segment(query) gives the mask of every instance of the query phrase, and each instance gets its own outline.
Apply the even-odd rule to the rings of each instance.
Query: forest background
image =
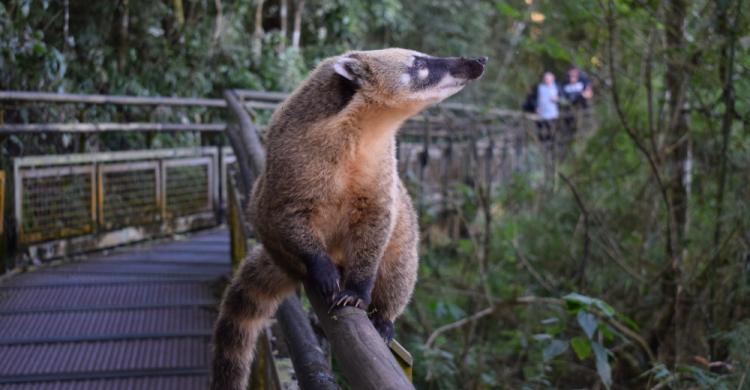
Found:
[[[750,388],[750,143],[750,3],[742,0],[584,0],[580,1],[364,0],[131,0],[101,1],[59,0],[3,0],[0,4],[0,89],[105,94],[220,97],[225,87],[290,91],[320,59],[348,50],[400,46],[436,55],[485,55],[491,57],[486,76],[453,99],[481,107],[517,109],[545,69],[563,77],[571,63],[586,71],[596,92],[591,109],[598,125],[591,135],[574,143],[552,176],[518,174],[494,192],[466,184],[457,189],[463,195],[453,211],[460,219],[459,238],[445,233],[443,215],[422,211],[423,242],[420,278],[413,302],[397,327],[397,336],[415,356],[415,384],[423,389],[546,388]],[[35,149],[28,138],[13,136],[0,138],[0,149],[5,156],[26,154]],[[105,149],[137,147],[140,141],[119,138],[104,145]],[[81,148],[60,137],[62,149]]]

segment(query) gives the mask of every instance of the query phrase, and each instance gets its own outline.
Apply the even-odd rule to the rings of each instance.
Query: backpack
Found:
[[[522,111],[532,113],[536,112],[537,104],[537,89],[535,86],[527,95],[522,105]]]

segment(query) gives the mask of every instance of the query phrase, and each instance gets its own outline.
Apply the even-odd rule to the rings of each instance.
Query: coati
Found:
[[[224,296],[214,332],[213,390],[239,390],[245,388],[257,336],[282,299],[305,278],[329,301],[332,309],[349,305],[368,310],[374,325],[386,340],[393,338],[393,320],[401,314],[410,298],[417,278],[418,256],[418,231],[417,218],[407,191],[396,173],[395,133],[404,121],[429,105],[434,104],[460,91],[467,83],[483,75],[487,58],[440,58],[405,49],[392,48],[372,51],[355,51],[324,60],[273,114],[267,136],[267,165],[255,183],[247,213],[262,244],[254,248],[237,271]]]

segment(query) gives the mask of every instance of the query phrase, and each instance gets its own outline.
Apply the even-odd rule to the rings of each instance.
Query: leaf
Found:
[[[595,341],[591,341],[591,345],[595,355],[595,361],[598,374],[604,385],[608,388],[610,388],[612,383],[611,372],[611,368],[608,362],[607,353],[605,349],[602,345]]]
[[[547,318],[540,321],[542,325],[548,325],[555,324],[559,322],[559,319],[556,317],[549,317],[551,318]]]
[[[462,239],[458,240],[458,246],[459,250],[466,254],[471,254],[474,252],[473,249],[473,242],[469,239]]]
[[[599,299],[594,299],[594,305],[602,311],[605,315],[609,317],[613,316],[616,312],[613,307],[603,301]]]
[[[493,372],[485,372],[480,375],[481,381],[485,384],[491,386],[496,386],[498,385],[497,380]]]
[[[32,47],[33,52],[38,56],[43,56],[47,51],[46,47],[43,43],[35,42]]]
[[[520,19],[522,16],[521,12],[516,9],[507,3],[503,1],[496,3],[496,7],[500,13],[515,19]]]
[[[577,316],[577,320],[579,324],[589,339],[592,339],[593,335],[596,330],[598,323],[596,317],[592,314],[584,310],[578,312]]]
[[[571,58],[568,52],[558,40],[553,38],[547,37],[543,43],[543,47],[545,52],[552,57],[563,61],[570,62]]]
[[[32,0],[24,0],[21,5],[21,12],[24,18],[28,17],[30,11],[31,1]]]
[[[546,362],[563,353],[567,350],[568,344],[562,340],[554,339],[548,346],[544,348],[543,353],[543,360]]]
[[[637,323],[632,319],[624,314],[618,313],[617,318],[631,329],[637,331],[641,330],[640,329]]]
[[[579,336],[576,336],[570,340],[570,343],[579,360],[585,360],[591,353],[592,348],[589,340]]]
[[[576,293],[570,293],[563,297],[565,301],[567,309],[572,312],[575,313],[582,309],[582,308],[590,306],[594,300],[592,298]]]
[[[593,298],[577,293],[573,292],[575,293],[570,293],[563,297],[564,301],[569,301],[578,302],[584,305],[589,306],[594,302],[594,298]]]
[[[612,341],[614,340],[616,335],[621,335],[619,336],[624,337],[618,332],[614,329],[608,325],[604,324],[601,324],[603,325],[599,327],[600,331],[604,336],[606,341]]]
[[[532,336],[533,339],[537,341],[541,341],[553,339],[551,338],[553,337],[549,334],[545,333],[539,333],[541,334],[536,334]]]

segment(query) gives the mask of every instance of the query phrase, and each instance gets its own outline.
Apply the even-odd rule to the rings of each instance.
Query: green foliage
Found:
[[[415,355],[415,383],[419,389],[492,388],[592,388],[596,382],[615,388],[673,387],[734,388],[748,383],[750,339],[747,305],[750,289],[747,277],[750,145],[747,125],[750,121],[750,15],[737,0],[686,2],[685,45],[677,52],[665,44],[670,9],[662,2],[636,1],[414,0],[310,0],[303,13],[300,48],[290,47],[288,34],[279,32],[278,1],[266,0],[260,56],[253,52],[255,3],[251,1],[222,1],[221,24],[213,1],[184,0],[184,24],[180,26],[171,1],[131,2],[124,31],[122,1],[88,2],[70,1],[68,31],[65,36],[64,1],[8,0],[0,3],[0,89],[218,97],[226,87],[290,91],[321,59],[347,50],[400,46],[440,55],[488,55],[491,61],[483,79],[454,98],[489,107],[517,108],[544,69],[555,72],[559,80],[572,62],[588,73],[594,84],[594,108],[597,131],[571,145],[551,175],[545,175],[543,148],[531,144],[526,170],[512,173],[490,196],[490,207],[482,203],[482,192],[472,182],[454,188],[460,199],[450,211],[420,206],[423,243],[419,280],[413,302],[399,322],[398,335]],[[658,182],[681,183],[671,152],[680,143],[670,139],[669,62],[685,63],[685,111],[690,128],[679,141],[689,142],[691,167],[684,237],[675,239],[680,262],[667,253],[667,224],[674,185],[662,191]],[[34,106],[4,110],[2,120],[24,122],[40,118],[110,121],[138,118],[211,121],[217,113],[195,110],[145,112],[136,108],[91,107],[83,112],[69,106],[45,113]],[[13,137],[3,139],[2,152],[46,153],[55,141],[66,151],[76,151],[76,138]],[[101,139],[104,150],[146,146],[143,135],[114,135]],[[466,318],[491,306],[492,313],[438,336],[429,349],[423,343],[440,326]],[[151,139],[151,147],[195,145],[201,141],[194,135]],[[731,79],[722,67],[727,61],[729,42],[735,42]],[[417,199],[421,195],[413,171],[404,178]],[[688,307],[674,314],[676,285]],[[659,361],[652,361],[632,334],[642,337]],[[686,336],[670,351],[668,342],[678,330]],[[678,328],[662,328],[672,320],[667,314],[681,315]],[[691,359],[696,355],[714,364],[712,369]],[[615,108],[612,88],[616,83],[620,106]],[[550,301],[518,301],[524,297],[555,299]],[[723,119],[732,117],[724,138]],[[558,172],[570,179],[570,186],[559,179]]]

